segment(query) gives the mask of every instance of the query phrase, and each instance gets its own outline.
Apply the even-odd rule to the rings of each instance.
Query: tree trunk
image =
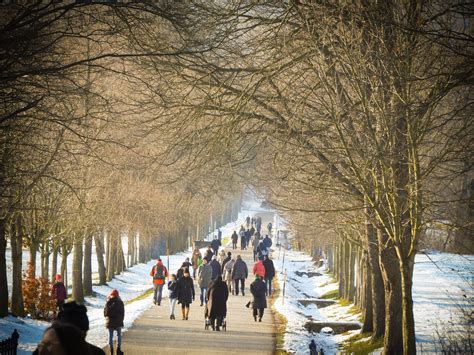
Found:
[[[6,227],[7,219],[0,219],[0,317],[4,317],[8,315],[8,285],[7,276],[6,253],[6,247],[7,243],[6,238]]]
[[[32,266],[32,273],[35,278],[36,276],[36,262],[38,247],[38,243],[32,238],[29,249],[29,262]]]
[[[96,253],[98,264],[99,281],[99,285],[105,285],[107,281],[106,272],[106,268],[104,262],[103,250],[103,246],[102,241],[100,236],[96,234],[94,237],[95,245],[96,249]]]
[[[51,274],[50,281],[53,282],[54,282],[56,274],[59,272],[57,272],[58,260],[58,245],[53,245],[52,253]]]
[[[414,265],[414,252],[413,254],[400,262],[401,285],[402,289],[403,326],[403,337],[404,345],[403,343],[404,352],[410,354],[416,353],[415,324],[413,310],[412,285]]]
[[[10,239],[12,259],[12,287],[11,310],[14,315],[21,317],[25,315],[23,302],[22,279],[22,249],[23,227],[20,213],[18,215],[11,225],[10,235]]]
[[[402,292],[399,262],[396,253],[395,249],[388,237],[383,231],[379,229],[378,234],[380,253],[380,263],[384,285],[385,293],[385,323],[384,346],[384,354],[403,354],[403,339],[402,322],[403,318],[402,305]]]
[[[74,300],[79,304],[83,304],[84,300],[83,283],[82,271],[83,253],[83,240],[81,236],[76,236],[74,243],[73,257],[72,276],[72,295]]]
[[[48,247],[48,243],[45,239],[41,247],[41,277],[45,279],[49,279],[49,258],[50,252]]]
[[[91,261],[92,255],[92,235],[85,235],[84,246],[84,254],[83,277],[83,284],[84,296],[88,296],[92,295],[93,290],[92,289],[92,259]]]
[[[107,267],[107,282],[111,281],[113,279],[114,275],[115,268],[116,254],[116,241],[113,233],[109,231],[108,236],[108,245],[109,243],[108,250],[109,248]]]
[[[123,260],[124,260],[123,255],[122,238],[120,234],[120,232],[117,236],[117,250],[116,254],[117,256],[115,266],[115,274],[120,274],[122,273],[124,269]]]
[[[109,265],[110,259],[111,240],[111,236],[109,232],[108,232],[106,233],[105,234],[105,243],[106,247],[105,256],[106,272],[108,273],[108,272],[110,268],[110,263]]]
[[[355,274],[356,270],[356,247],[353,242],[348,242],[349,252],[349,261],[349,266],[348,264],[349,269],[348,282],[349,280],[348,287],[347,299],[351,301],[354,301],[355,297],[355,286],[356,278]]]
[[[67,265],[68,250],[66,242],[63,242],[61,246],[61,251],[62,255],[61,262],[61,269],[60,271],[62,276],[63,282],[66,288],[67,291],[68,289],[68,284]]]
[[[374,331],[374,326],[375,322],[374,319],[372,289],[372,278],[370,264],[367,252],[364,252],[363,263],[362,261],[363,273],[362,285],[363,289],[363,296],[361,297],[361,301],[363,313],[363,324],[361,332],[363,333],[372,332]]]

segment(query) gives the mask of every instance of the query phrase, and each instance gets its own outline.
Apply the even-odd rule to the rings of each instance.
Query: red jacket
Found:
[[[259,275],[261,279],[264,279],[265,275],[265,268],[262,261],[260,260],[254,264],[253,270],[253,274],[255,275]]]
[[[154,265],[150,272],[150,276],[154,277],[156,267],[160,264],[163,268],[164,276],[166,279],[168,276],[168,272],[166,268],[161,261],[158,261],[155,266]],[[153,284],[160,284],[160,285],[164,284],[164,281],[166,280],[153,279]]]
[[[67,292],[65,287],[63,283],[61,282],[56,282],[52,287],[52,293],[54,298],[59,301],[64,301],[67,297]]]

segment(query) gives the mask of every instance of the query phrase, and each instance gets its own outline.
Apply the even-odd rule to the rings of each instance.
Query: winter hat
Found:
[[[60,274],[56,274],[55,279],[57,281],[61,281],[62,280],[62,276]]]
[[[230,257],[232,254],[233,253],[229,252],[226,254]]]
[[[110,294],[111,297],[118,297],[119,295],[119,293],[117,289],[113,289]]]
[[[86,306],[77,304],[75,301],[71,301],[64,304],[63,306],[63,310],[59,312],[58,316],[58,320],[62,322],[74,325],[86,333],[89,329],[89,320],[87,314],[87,310]]]

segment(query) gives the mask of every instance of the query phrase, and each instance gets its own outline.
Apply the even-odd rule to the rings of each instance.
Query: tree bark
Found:
[[[116,251],[116,242],[113,233],[109,231],[108,236],[108,246],[109,252],[108,251],[107,273],[107,282],[111,281],[113,278],[115,269]]]
[[[72,295],[74,300],[79,304],[83,304],[84,300],[82,269],[83,255],[83,241],[82,236],[76,236],[74,243],[73,255],[72,278]]]
[[[347,299],[351,301],[354,301],[355,297],[355,290],[356,274],[355,276],[356,270],[356,247],[353,242],[348,242],[349,253],[348,258],[349,266],[348,264],[349,269],[348,282],[349,280],[348,287]]]
[[[38,247],[38,242],[32,237],[29,248],[29,262],[32,266],[32,273],[35,278],[36,276],[36,263]]]
[[[61,251],[62,255],[61,262],[61,269],[60,271],[62,276],[63,282],[66,288],[67,291],[68,289],[68,284],[67,265],[67,260],[69,252],[68,253],[68,248],[66,242],[61,243]]]
[[[42,245],[41,248],[41,277],[45,279],[49,279],[49,257],[50,253],[47,240],[45,240]]]
[[[88,234],[85,236],[84,245],[84,254],[83,277],[83,284],[84,296],[88,296],[92,295],[93,290],[92,289],[92,259],[91,261],[92,255],[92,236]]]
[[[106,270],[105,263],[104,265],[103,245],[101,236],[100,236],[96,234],[94,237],[95,245],[96,249],[96,253],[98,264],[99,281],[99,285],[105,285],[107,281]]]
[[[8,315],[8,287],[7,276],[6,253],[6,247],[7,243],[6,238],[6,227],[7,219],[0,219],[0,317],[4,317]]]
[[[362,285],[363,289],[363,296],[361,297],[361,301],[363,313],[363,324],[361,332],[363,333],[372,332],[374,331],[374,315],[373,308],[372,285],[372,278],[368,253],[364,252],[363,263],[362,261],[363,273]]]
[[[56,274],[57,274],[58,258],[58,245],[53,245],[52,253],[51,274],[50,281],[53,282],[54,282]]]
[[[380,253],[380,263],[384,285],[385,295],[385,323],[384,346],[384,354],[403,354],[403,338],[402,323],[403,319],[402,304],[402,292],[399,262],[395,249],[388,237],[380,228],[378,234]]]
[[[22,279],[22,249],[23,227],[21,216],[19,213],[11,224],[10,237],[12,260],[12,287],[11,310],[14,315],[21,317],[25,315],[23,302]]]

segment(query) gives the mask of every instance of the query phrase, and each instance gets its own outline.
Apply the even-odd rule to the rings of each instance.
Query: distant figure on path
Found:
[[[222,273],[224,273],[224,268],[226,263],[230,261],[232,258],[232,254],[231,252],[227,252],[227,256],[225,258],[222,262],[221,267],[222,265]]]
[[[209,265],[211,266],[212,273],[211,276],[211,281],[213,281],[219,276],[222,274],[222,271],[220,263],[217,261],[217,257],[215,256],[213,256],[211,261]]]
[[[177,301],[177,277],[174,273],[173,275],[172,273],[170,281],[168,283],[169,300],[170,304],[170,320],[175,320],[175,316],[174,314],[175,308]]]
[[[255,281],[250,285],[250,290],[252,294],[253,298],[252,302],[253,314],[254,320],[257,321],[257,315],[260,323],[264,314],[264,309],[267,308],[266,295],[266,287],[264,283],[257,274]]]
[[[53,286],[52,287],[52,296],[56,299],[56,303],[59,311],[62,311],[64,303],[67,298],[67,292],[63,282],[62,281],[62,276],[58,273],[55,277],[55,282]]]
[[[238,235],[236,232],[237,231],[234,231],[231,237],[232,241],[232,248],[233,250],[237,249]]]
[[[220,228],[218,228],[218,239],[220,243],[222,239],[222,232]]]
[[[202,256],[198,248],[196,246],[193,251],[193,253],[191,259],[193,271],[193,275],[194,279],[196,277],[196,273],[199,266],[202,261]]]
[[[248,276],[248,271],[247,264],[242,259],[240,255],[238,255],[232,269],[232,280],[234,281],[234,285],[235,293],[238,297],[239,291],[239,282],[241,287],[242,295],[245,296],[245,280]]]
[[[246,223],[247,227],[251,227],[250,226],[251,219],[250,216],[247,216],[246,219]]]
[[[160,306],[162,297],[162,292],[166,277],[168,277],[168,271],[163,264],[161,259],[158,259],[156,263],[151,270],[150,274],[153,278],[154,293],[153,300],[154,304]]]
[[[219,252],[218,257],[218,261],[220,264],[222,269],[222,267],[223,263],[226,258],[226,253],[224,249],[221,249]]]
[[[259,245],[257,247],[257,260],[261,259],[264,256],[268,255],[268,250],[263,242],[264,241],[260,241]]]
[[[246,231],[244,230],[240,232],[240,238],[241,250],[245,250],[246,248]]]
[[[208,287],[211,282],[212,271],[211,267],[208,263],[207,259],[203,259],[203,264],[199,267],[198,272],[198,277],[197,281],[200,288],[200,307],[201,305],[202,307],[205,302],[207,305],[207,298],[206,296]]]
[[[211,243],[211,247],[213,250],[213,255],[217,256],[218,255],[219,247],[221,246],[221,242],[216,237]]]
[[[269,222],[267,226],[267,228],[270,235],[272,232],[272,227],[273,227],[271,222]]]
[[[272,246],[272,241],[271,239],[267,234],[264,239],[262,241],[264,245],[267,250],[267,255],[269,255],[271,246]]]
[[[252,246],[254,262],[258,260],[258,245],[260,244],[260,240],[258,234],[255,234],[253,237],[252,242]]]
[[[186,258],[184,262],[182,264],[180,268],[180,270],[179,268],[176,275],[178,279],[182,277],[183,277],[185,269],[186,271],[187,269],[189,273],[190,269],[190,267],[193,265],[189,262],[189,258]]]
[[[104,314],[106,321],[105,325],[108,330],[109,334],[109,342],[110,353],[114,354],[113,340],[115,331],[117,334],[117,350],[116,354],[119,355],[124,354],[121,350],[121,330],[124,325],[123,322],[125,313],[124,304],[119,295],[118,290],[114,289],[110,294],[107,299],[106,304],[104,308]]]
[[[265,268],[262,259],[260,259],[254,264],[253,268],[253,272],[254,276],[259,276],[261,280],[264,280],[265,276]]]
[[[189,315],[190,305],[195,298],[195,293],[193,280],[190,276],[188,269],[182,278],[177,281],[177,291],[176,289],[178,301],[181,304],[183,320],[188,320]]]
[[[252,235],[251,230],[248,229],[245,233],[245,248],[246,250],[248,246],[250,242],[250,240]]]
[[[211,245],[209,245],[206,251],[205,256],[204,258],[207,259],[208,264],[211,260],[213,255],[214,255],[213,251],[211,247]]]
[[[316,344],[314,340],[315,339],[312,339],[309,345],[310,355],[317,355],[317,349]]]
[[[232,278],[232,270],[235,263],[235,258],[232,258],[232,259],[225,263],[223,271],[224,278],[222,279],[226,282],[229,292],[233,294],[232,295],[234,294],[234,290]]]
[[[226,301],[227,303],[229,292],[227,286],[223,281],[221,276],[218,276],[216,280],[212,282],[207,293],[208,302],[206,309],[206,316],[208,316],[213,330],[219,331],[227,312]]]
[[[263,259],[263,263],[265,270],[265,276],[264,280],[267,287],[267,295],[271,297],[272,289],[272,281],[275,275],[275,270],[273,261],[268,257],[270,256],[264,256]]]

